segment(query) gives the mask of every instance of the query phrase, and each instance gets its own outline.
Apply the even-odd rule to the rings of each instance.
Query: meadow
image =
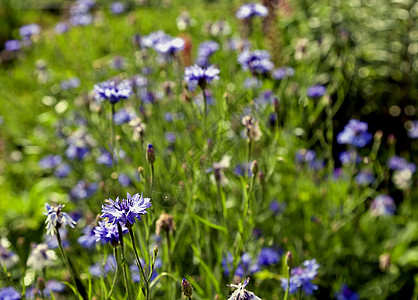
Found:
[[[418,299],[418,195],[416,170],[418,143],[418,3],[412,0],[379,1],[375,0],[262,1],[251,3],[218,0],[38,1],[2,0],[0,8],[0,299],[226,299],[230,300],[247,299]]]

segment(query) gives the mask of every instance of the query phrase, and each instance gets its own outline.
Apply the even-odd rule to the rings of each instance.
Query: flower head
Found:
[[[219,44],[214,41],[210,40],[204,42],[199,45],[198,52],[197,64],[203,67],[207,66],[209,63],[209,59],[215,52],[219,50]]]
[[[388,160],[387,164],[390,169],[396,171],[401,171],[406,169],[413,173],[416,171],[416,165],[413,163],[408,163],[404,158],[397,156],[393,156]]]
[[[73,228],[75,227],[76,223],[66,212],[62,212],[62,208],[65,206],[60,204],[56,206],[52,205],[52,206],[47,203],[45,203],[45,208],[46,206],[47,212],[43,214],[47,216],[47,218],[45,222],[47,224],[46,229],[47,227],[47,234],[54,235],[61,226],[65,227],[67,225]]]
[[[251,52],[247,50],[238,55],[238,62],[240,63],[243,70],[249,70],[253,74],[263,74],[267,73],[272,70],[274,66],[270,59],[270,55],[268,51],[264,50],[255,50]]]
[[[245,283],[239,283],[238,285],[232,284],[228,286],[232,287],[237,289],[231,294],[231,296],[227,299],[230,300],[262,300],[252,292],[245,289],[248,284],[250,279],[248,278],[243,282]]]
[[[182,283],[181,283],[183,295],[187,297],[191,297],[193,292],[193,290],[192,286],[188,280],[184,278],[183,277]]]
[[[32,268],[35,270],[41,270],[44,268],[53,264],[53,261],[57,259],[57,257],[54,251],[48,248],[47,244],[43,244],[34,245],[32,251],[29,256],[27,262],[27,266]]]
[[[275,249],[271,248],[263,248],[260,253],[258,259],[258,264],[261,266],[266,266],[273,265],[278,263],[280,258],[280,254]]]
[[[318,98],[324,95],[326,91],[326,90],[325,86],[321,85],[313,85],[307,89],[307,95],[312,98]]]
[[[120,238],[118,228],[116,223],[111,223],[106,220],[104,221],[100,221],[98,222],[98,226],[95,227],[94,231],[96,238],[96,242],[100,242],[103,244],[109,243],[113,245],[118,245]],[[122,234],[126,234],[129,230],[122,224],[121,226],[122,230]]]
[[[99,277],[106,277],[107,273],[111,271],[115,271],[116,269],[117,263],[115,258],[113,255],[109,255],[108,257],[107,255],[106,261],[101,262],[97,262],[97,263],[89,267],[89,271],[92,276]]]
[[[289,286],[289,293],[294,294],[301,286],[307,295],[313,295],[313,291],[318,289],[318,286],[313,284],[311,281],[314,279],[318,272],[317,271],[320,266],[317,263],[315,258],[311,260],[307,260],[303,262],[303,267],[297,267],[292,269],[291,274]],[[281,281],[281,285],[284,290],[287,290],[288,279],[283,278]]]
[[[175,229],[175,224],[173,216],[164,212],[163,212],[158,219],[156,223],[156,235],[159,236],[161,231],[172,234],[174,229]]]
[[[8,270],[10,268],[17,263],[18,259],[18,257],[14,252],[7,249],[8,248],[10,244],[7,240],[2,238],[0,241],[0,268],[3,264]]]
[[[281,67],[283,68],[279,68],[272,71],[272,78],[276,80],[280,80],[287,77],[293,77],[295,72],[293,68],[289,67]]]
[[[39,161],[39,166],[43,169],[52,169],[58,166],[62,161],[62,157],[58,155],[48,155],[44,157]]]
[[[240,7],[236,13],[236,17],[239,19],[246,19],[251,18],[256,16],[265,17],[267,16],[268,12],[268,8],[260,4],[256,3],[248,3],[250,4],[245,4]]]
[[[206,87],[207,83],[209,83],[213,80],[218,80],[219,76],[220,70],[215,67],[212,65],[207,68],[203,68],[197,65],[192,65],[194,66],[187,67],[185,70],[185,77],[184,77],[188,85],[189,90],[193,91],[198,85],[203,89]]]
[[[95,247],[97,238],[95,234],[94,227],[90,225],[87,225],[87,226],[83,228],[83,235],[78,238],[77,241],[82,247],[87,248],[93,248]]]
[[[185,43],[185,42],[182,38],[176,37],[177,38],[173,38],[169,38],[160,40],[160,41],[155,44],[154,49],[159,53],[166,56],[173,56],[178,52],[184,49]]]
[[[345,284],[341,287],[341,288],[339,292],[335,295],[337,300],[359,300],[359,296],[356,292],[352,290]]]
[[[408,136],[412,139],[414,139],[418,138],[418,120],[414,120],[416,121],[411,121],[409,128],[407,128],[407,132]]]
[[[367,123],[363,122],[353,119],[351,119],[348,124],[344,128],[344,130],[337,135],[337,142],[340,144],[350,144],[357,147],[363,147],[367,145],[372,139],[372,134],[367,131],[368,127]]]
[[[93,87],[96,93],[96,96],[98,99],[107,100],[111,103],[114,104],[118,102],[122,99],[127,99],[132,93],[132,89],[129,81],[126,80],[119,83],[117,83],[114,81],[106,81],[98,84]]]
[[[41,29],[39,25],[37,24],[30,24],[20,27],[19,32],[19,33],[23,40],[24,39],[29,39],[32,35],[36,35],[40,33]]]
[[[0,289],[0,299],[11,300],[16,300],[21,299],[21,295],[11,286],[10,286],[8,287],[7,287]]]
[[[132,196],[128,193],[126,199],[119,199],[119,196],[114,202],[112,199],[108,199],[107,204],[102,205],[102,218],[109,218],[109,223],[119,223],[129,227],[133,226],[136,222],[135,219],[141,220],[141,216],[147,213],[146,209],[152,206],[151,205],[150,198],[143,198],[142,193],[140,196],[138,193]]]
[[[18,40],[9,40],[5,42],[4,47],[7,51],[15,52],[20,50],[21,48],[21,42]]]
[[[125,6],[123,2],[116,1],[112,3],[110,8],[112,13],[115,15],[117,15],[123,13],[125,9]]]
[[[392,197],[385,195],[378,195],[372,202],[370,208],[371,213],[375,216],[388,215],[393,215],[396,209],[396,206]]]

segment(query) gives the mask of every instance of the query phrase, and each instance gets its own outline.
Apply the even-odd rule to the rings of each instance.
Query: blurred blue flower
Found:
[[[316,85],[309,87],[307,90],[307,95],[312,98],[318,98],[322,96],[326,93],[326,89],[325,86],[321,85]]]
[[[113,272],[115,271],[117,267],[117,263],[115,257],[112,255],[108,255],[106,259],[107,260],[100,263],[101,262],[99,262],[89,267],[89,271],[92,276],[99,277],[106,277],[106,276],[108,272]]]
[[[344,283],[340,290],[335,296],[337,300],[358,300],[360,299],[358,294],[352,290],[348,288],[349,287],[345,284]]]
[[[249,89],[257,89],[262,87],[262,81],[257,78],[254,77],[250,77],[245,79],[243,84],[244,88]]]
[[[342,164],[345,165],[351,164],[355,162],[357,164],[361,163],[362,159],[356,152],[355,150],[351,150],[349,151],[344,151],[339,154],[339,159]]]
[[[301,286],[306,294],[311,295],[313,294],[313,291],[318,289],[318,286],[313,284],[311,281],[314,279],[317,274],[317,271],[320,266],[316,263],[316,259],[311,259],[313,260],[308,260],[303,262],[303,267],[296,267],[291,270],[291,274],[289,286],[289,294],[294,294]],[[281,285],[286,292],[287,288],[288,279],[286,278],[281,278]]]
[[[248,172],[248,177],[251,177],[252,175],[250,164],[251,163],[242,162],[244,163],[239,163],[235,166],[234,170],[234,174],[237,176],[245,176],[245,170],[249,171]]]
[[[242,53],[238,55],[238,62],[240,63],[243,70],[249,70],[253,74],[264,74],[272,70],[274,66],[270,59],[270,55],[268,51],[264,50],[255,50],[251,52],[247,50],[242,52]]]
[[[76,77],[74,77],[67,80],[62,81],[60,84],[61,89],[64,90],[72,89],[76,88],[80,86],[80,80]]]
[[[284,202],[280,202],[276,200],[273,200],[270,204],[270,209],[273,213],[274,215],[278,215],[283,214],[287,206],[288,205]]]
[[[94,230],[96,228],[90,225],[88,225],[83,228],[83,235],[78,238],[77,241],[82,247],[90,249],[93,248],[95,248],[97,238]]]
[[[55,31],[57,34],[61,34],[66,32],[69,31],[70,27],[68,24],[69,23],[64,22],[61,22],[57,23],[55,27]]]
[[[62,227],[63,228],[67,225],[73,228],[75,227],[76,223],[67,213],[62,211],[62,208],[66,205],[62,205],[60,204],[55,206],[47,203],[45,203],[45,205],[47,212],[43,214],[47,216],[47,218],[45,222],[47,224],[46,228],[47,230],[47,234],[51,235],[55,235],[57,229]]]
[[[19,32],[19,33],[22,39],[30,39],[31,36],[39,34],[41,30],[40,26],[37,24],[30,24],[20,27]]]
[[[111,4],[111,12],[115,15],[117,15],[123,13],[125,9],[125,7],[124,3],[117,1],[116,1]]]
[[[212,80],[216,80],[220,78],[219,77],[220,70],[215,67],[212,65],[206,68],[203,68],[197,65],[192,65],[194,66],[187,67],[185,70],[185,75],[184,77],[188,85],[189,90],[194,91],[198,84],[203,90],[206,86],[208,82],[209,84]]]
[[[5,50],[13,52],[19,51],[21,48],[21,42],[18,40],[9,40],[5,42],[4,46]]]
[[[71,160],[75,159],[82,160],[86,157],[89,152],[90,154],[90,152],[89,148],[81,146],[79,146],[76,144],[69,144],[66,150],[66,154],[67,158],[71,159]]]
[[[374,182],[375,181],[375,177],[372,172],[371,170],[362,170],[364,171],[360,171],[355,178],[355,182],[359,185],[364,186],[366,186]]]
[[[166,132],[165,134],[165,138],[168,143],[173,144],[176,142],[176,137],[174,133],[172,132]]]
[[[51,295],[51,292],[54,292],[58,293],[64,291],[66,287],[66,285],[56,280],[52,279],[53,280],[48,280],[45,284],[45,288],[43,291],[43,295],[47,297]],[[37,288],[33,287],[29,287],[26,291],[25,295],[27,300],[28,299],[39,299],[42,294],[41,293]],[[0,299],[4,299],[2,298],[0,298]]]
[[[128,112],[126,109],[122,108],[121,109],[117,111],[114,115],[114,121],[116,125],[120,125],[124,123],[128,123],[137,116],[132,112]]]
[[[130,268],[132,279],[134,282],[138,283],[141,281],[141,277],[139,269],[137,265],[135,264],[134,264],[130,266]],[[152,282],[158,277],[158,273],[157,270],[161,268],[163,263],[161,259],[162,258],[157,258],[155,262],[154,269],[152,275],[150,279],[150,282]],[[143,268],[145,269],[149,268],[146,265],[144,260],[140,258],[140,261]],[[147,275],[147,270],[146,273]]]
[[[118,83],[114,81],[108,81],[102,82],[94,86],[94,89],[96,93],[96,98],[102,100],[107,100],[111,103],[114,104],[118,102],[122,99],[127,99],[132,93],[132,89],[129,81],[125,80]]]
[[[94,231],[96,238],[96,242],[100,242],[103,244],[109,243],[113,245],[118,245],[120,238],[118,230],[117,225],[116,223],[111,223],[106,220],[107,221],[98,221],[98,226],[95,227]],[[128,229],[122,224],[121,223],[122,233],[123,235],[127,233]]]
[[[14,300],[21,299],[21,295],[12,287],[10,286],[8,287],[7,287],[0,289],[0,299],[9,300]]]
[[[168,39],[172,38],[164,32],[160,30],[160,31],[153,32],[146,36],[143,36],[141,40],[141,47],[154,48],[154,47],[156,44]]]
[[[14,252],[7,249],[0,243],[0,264],[5,266],[7,268],[5,269],[9,269],[18,262],[18,257]]]
[[[112,156],[109,152],[102,148],[100,156],[97,157],[96,162],[96,163],[105,165],[109,167],[113,166],[112,165]]]
[[[197,57],[198,56],[197,60],[197,64],[202,67],[207,67],[209,64],[209,59],[215,52],[219,50],[219,44],[214,41],[210,40],[208,41],[203,42],[199,45]]]
[[[344,128],[344,130],[337,135],[337,142],[340,144],[349,144],[358,147],[363,147],[369,143],[372,139],[371,133],[367,132],[368,128],[367,123],[363,122],[353,119],[351,119],[348,124]]]
[[[416,121],[412,121],[412,123],[410,124],[412,124],[411,128],[408,128],[407,133],[410,138],[414,139],[418,138],[418,120],[414,120]]]
[[[58,178],[64,178],[68,176],[71,171],[71,166],[66,163],[60,163],[62,164],[58,165],[54,172],[54,175]]]
[[[287,77],[293,77],[295,72],[293,68],[289,67],[281,67],[283,68],[279,68],[272,71],[272,78],[276,80],[280,80]]]
[[[118,180],[119,184],[123,187],[126,187],[130,185],[131,183],[131,179],[127,175],[123,173],[119,173],[118,176]]]
[[[416,171],[416,165],[413,163],[408,163],[404,158],[397,156],[393,156],[388,160],[387,164],[390,169],[395,171],[399,171],[408,170],[412,173],[415,173]]]
[[[312,150],[301,149],[296,152],[295,158],[298,163],[311,163],[315,160],[316,156],[316,152],[313,150]]]
[[[44,157],[39,161],[39,166],[43,169],[52,169],[58,166],[62,161],[62,157],[58,155],[48,155]]]
[[[118,196],[114,202],[112,199],[108,199],[106,204],[102,206],[102,218],[109,218],[109,223],[114,223],[118,222],[128,227],[135,224],[135,219],[141,220],[141,216],[147,213],[146,209],[152,206],[151,205],[150,198],[143,198],[143,196],[138,194],[138,193],[132,196],[127,192],[127,198],[120,200]]]
[[[268,15],[268,8],[263,5],[256,3],[248,3],[250,4],[245,4],[240,7],[236,13],[236,17],[239,19],[244,19],[251,18],[256,16],[265,17]]]
[[[376,216],[387,215],[392,215],[394,214],[396,210],[396,206],[392,197],[385,195],[378,195],[372,202],[370,206],[370,212],[371,210],[372,215]]]
[[[278,263],[280,259],[280,254],[277,250],[273,248],[268,247],[262,249],[258,257],[258,265],[263,266],[268,266],[273,265]]]
[[[178,37],[175,38],[169,37],[170,38],[162,39],[154,45],[155,52],[156,51],[159,53],[168,57],[172,57],[173,56],[178,52],[184,49],[184,47],[185,43],[183,39]]]
[[[71,190],[70,192],[70,196],[71,200],[76,201],[87,198],[94,194],[97,191],[98,187],[97,183],[90,183],[83,180],[79,180],[76,184]]]
[[[71,16],[69,20],[72,25],[75,26],[86,26],[92,23],[93,19],[93,16],[90,14],[75,14]]]

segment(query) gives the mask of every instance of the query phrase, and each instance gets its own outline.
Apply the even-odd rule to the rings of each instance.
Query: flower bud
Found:
[[[45,288],[45,282],[43,278],[42,277],[38,277],[37,280],[36,287],[39,291],[43,291]]]
[[[193,290],[192,286],[188,280],[184,278],[183,277],[182,284],[182,289],[183,295],[187,297],[191,297],[192,295]]]
[[[391,255],[389,253],[385,253],[379,256],[379,267],[382,272],[387,271],[389,270],[391,263]]]
[[[254,177],[255,176],[256,176],[259,170],[259,166],[257,161],[255,160],[254,160],[251,165],[251,171]]]
[[[146,159],[148,163],[153,164],[155,161],[155,154],[154,149],[152,144],[148,144],[146,155]]]
[[[154,257],[157,257],[159,249],[158,245],[155,245],[154,250],[153,248],[153,253]]]
[[[286,264],[290,269],[293,266],[294,262],[293,256],[291,252],[289,250],[286,254]]]

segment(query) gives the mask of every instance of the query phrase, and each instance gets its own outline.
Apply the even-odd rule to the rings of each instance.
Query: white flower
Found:
[[[35,270],[41,270],[46,267],[49,266],[53,265],[53,261],[57,259],[57,257],[54,251],[48,248],[47,244],[37,244],[33,249],[27,261],[27,266],[32,268]]]

